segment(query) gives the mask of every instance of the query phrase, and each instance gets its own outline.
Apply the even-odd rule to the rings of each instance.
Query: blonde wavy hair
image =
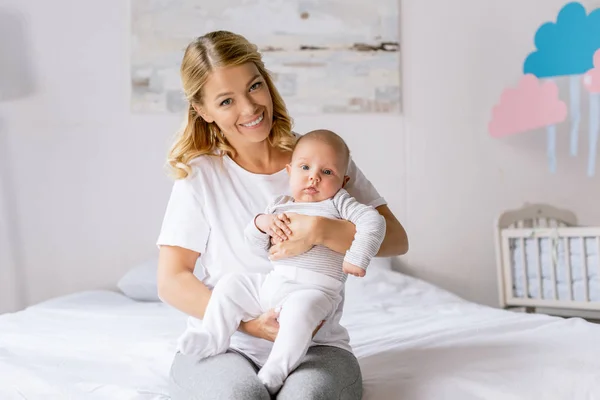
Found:
[[[189,44],[185,51],[180,71],[184,93],[189,103],[183,127],[178,133],[168,155],[168,165],[170,174],[176,179],[183,179],[191,173],[190,160],[203,155],[221,156],[227,154],[231,157],[235,157],[235,150],[226,140],[215,123],[207,123],[196,111],[193,105],[202,105],[202,90],[212,71],[218,68],[241,65],[250,62],[254,63],[265,81],[273,102],[273,123],[268,139],[270,145],[285,151],[292,151],[296,140],[295,136],[291,131],[292,121],[288,114],[284,101],[275,86],[269,73],[265,67],[257,47],[242,36],[228,31],[214,31],[199,37]]]

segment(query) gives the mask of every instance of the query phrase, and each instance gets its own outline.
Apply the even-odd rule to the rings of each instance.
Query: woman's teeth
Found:
[[[256,120],[251,122],[247,124],[240,124],[245,127],[250,127],[254,126],[258,124],[263,120],[264,114],[261,114]]]

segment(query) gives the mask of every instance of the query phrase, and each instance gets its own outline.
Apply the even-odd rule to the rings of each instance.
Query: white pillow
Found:
[[[145,301],[156,302],[160,301],[157,289],[157,269],[158,259],[150,259],[132,268],[118,281],[117,286],[127,297],[139,301]],[[372,259],[369,268],[381,269],[388,270],[392,269],[392,257],[377,257]],[[203,268],[198,258],[194,273],[199,279],[203,279]]]

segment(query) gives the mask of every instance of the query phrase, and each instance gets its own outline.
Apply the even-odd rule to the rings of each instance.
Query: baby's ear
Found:
[[[290,174],[291,166],[290,164],[286,164],[286,167],[285,167],[288,174],[288,175]]]
[[[350,177],[346,175],[347,176],[344,176],[342,187],[343,189],[350,180]]]

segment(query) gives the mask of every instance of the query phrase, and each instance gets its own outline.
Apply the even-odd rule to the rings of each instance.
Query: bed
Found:
[[[359,359],[364,377],[364,399],[437,399],[600,399],[600,326],[578,318],[568,319],[496,309],[471,303],[428,283],[390,270],[373,268],[364,279],[350,277],[347,284],[347,301],[343,322],[350,331],[352,345]],[[20,312],[0,316],[0,399],[133,399],[137,400],[168,399],[168,373],[176,338],[184,329],[186,317],[171,307],[156,301],[136,301],[116,291],[88,291],[46,301]]]

